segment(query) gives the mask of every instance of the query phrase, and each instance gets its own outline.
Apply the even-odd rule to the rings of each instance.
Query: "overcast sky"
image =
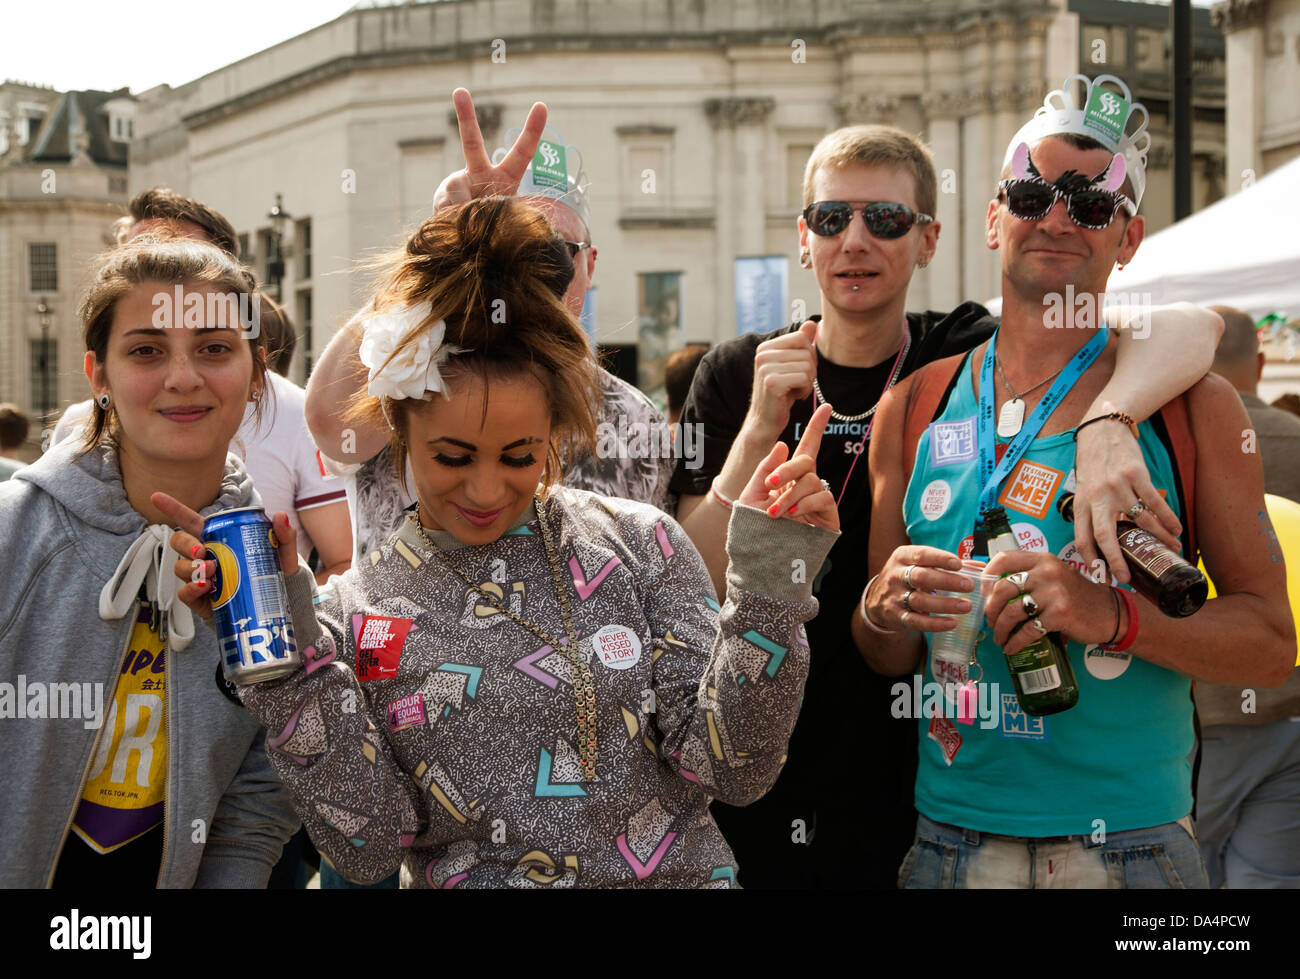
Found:
[[[135,94],[162,83],[180,85],[338,17],[355,4],[355,0],[131,0],[112,2],[89,0],[18,0],[5,3],[3,35],[0,39],[0,77],[52,86],[59,90],[113,90],[127,85]],[[1192,0],[1198,6],[1210,6],[1215,0]],[[140,50],[146,41],[150,45],[147,55]]]
[[[52,86],[59,90],[114,90],[127,85],[135,94],[162,83],[178,86],[334,19],[355,4],[356,0],[131,0],[120,2],[85,0],[17,0],[4,3],[3,27],[0,31],[0,77]],[[140,49],[148,42],[147,54]]]

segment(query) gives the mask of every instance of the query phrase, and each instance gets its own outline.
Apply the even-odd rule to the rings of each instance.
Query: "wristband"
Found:
[[[1130,414],[1120,411],[1115,411],[1107,414],[1094,417],[1083,422],[1076,427],[1074,434],[1074,439],[1077,443],[1078,434],[1087,426],[1096,422],[1108,420],[1116,420],[1127,426],[1136,440],[1140,438],[1136,423]]]
[[[869,591],[878,576],[878,574],[871,578],[864,589],[860,605],[861,614],[867,625],[871,630],[877,634],[884,635],[896,635],[898,631],[883,629],[872,622],[867,612],[865,601]]]
[[[1117,588],[1115,590],[1124,602],[1126,607],[1129,618],[1128,628],[1121,640],[1113,645],[1106,645],[1102,647],[1111,651],[1120,652],[1126,651],[1134,641],[1138,630],[1139,620],[1137,605],[1130,591]]]
[[[712,496],[722,505],[730,511],[733,507],[734,501],[729,499],[719,492],[716,486],[716,482],[719,477],[715,477],[715,480],[711,483],[710,490]]]
[[[1118,636],[1122,619],[1121,600],[1117,593],[1119,589],[1112,586],[1110,589],[1114,601],[1116,612],[1116,625],[1112,635],[1108,640],[1100,644],[1103,649],[1110,649]]]

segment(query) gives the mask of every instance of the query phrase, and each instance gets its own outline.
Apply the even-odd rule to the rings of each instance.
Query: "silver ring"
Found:
[[[910,605],[910,596],[915,592],[914,588],[905,593],[902,603],[905,612],[912,612],[913,610]]]
[[[1047,631],[1046,627],[1044,626],[1039,618],[1032,618],[1031,623],[1040,635],[1046,635]]]
[[[1146,504],[1139,499],[1138,501],[1125,511],[1130,520],[1136,520],[1141,513],[1147,509]]]
[[[915,586],[910,579],[910,575],[917,565],[910,565],[905,568],[903,577],[906,585],[909,589],[915,590]]]
[[[1028,617],[1032,617],[1037,615],[1040,609],[1037,603],[1031,595],[1027,593],[1022,596],[1022,605]]]
[[[1028,571],[1023,571],[1009,574],[1006,579],[1016,586],[1019,591],[1024,592],[1027,586],[1028,575]]]
[[[820,479],[821,485],[824,491],[828,492],[832,492],[831,484],[824,478]]]

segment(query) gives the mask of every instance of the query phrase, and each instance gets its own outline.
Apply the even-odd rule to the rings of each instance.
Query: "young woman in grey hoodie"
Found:
[[[85,368],[95,402],[93,424],[84,442],[64,442],[0,487],[0,540],[6,542],[0,577],[0,780],[0,820],[5,844],[0,887],[261,887],[297,822],[285,791],[269,768],[261,726],[218,687],[216,638],[207,630],[195,630],[191,612],[177,599],[168,522],[149,497],[161,489],[204,514],[260,503],[249,476],[227,449],[249,401],[259,400],[266,381],[260,341],[241,319],[237,297],[256,289],[250,276],[216,248],[191,241],[142,239],[104,255],[80,310],[86,344]]]

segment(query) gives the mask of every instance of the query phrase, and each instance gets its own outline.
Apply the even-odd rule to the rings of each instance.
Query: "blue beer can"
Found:
[[[225,510],[206,519],[202,535],[208,559],[216,562],[212,603],[225,678],[238,685],[266,681],[293,672],[300,663],[289,614],[287,593],[270,521],[261,506]]]

